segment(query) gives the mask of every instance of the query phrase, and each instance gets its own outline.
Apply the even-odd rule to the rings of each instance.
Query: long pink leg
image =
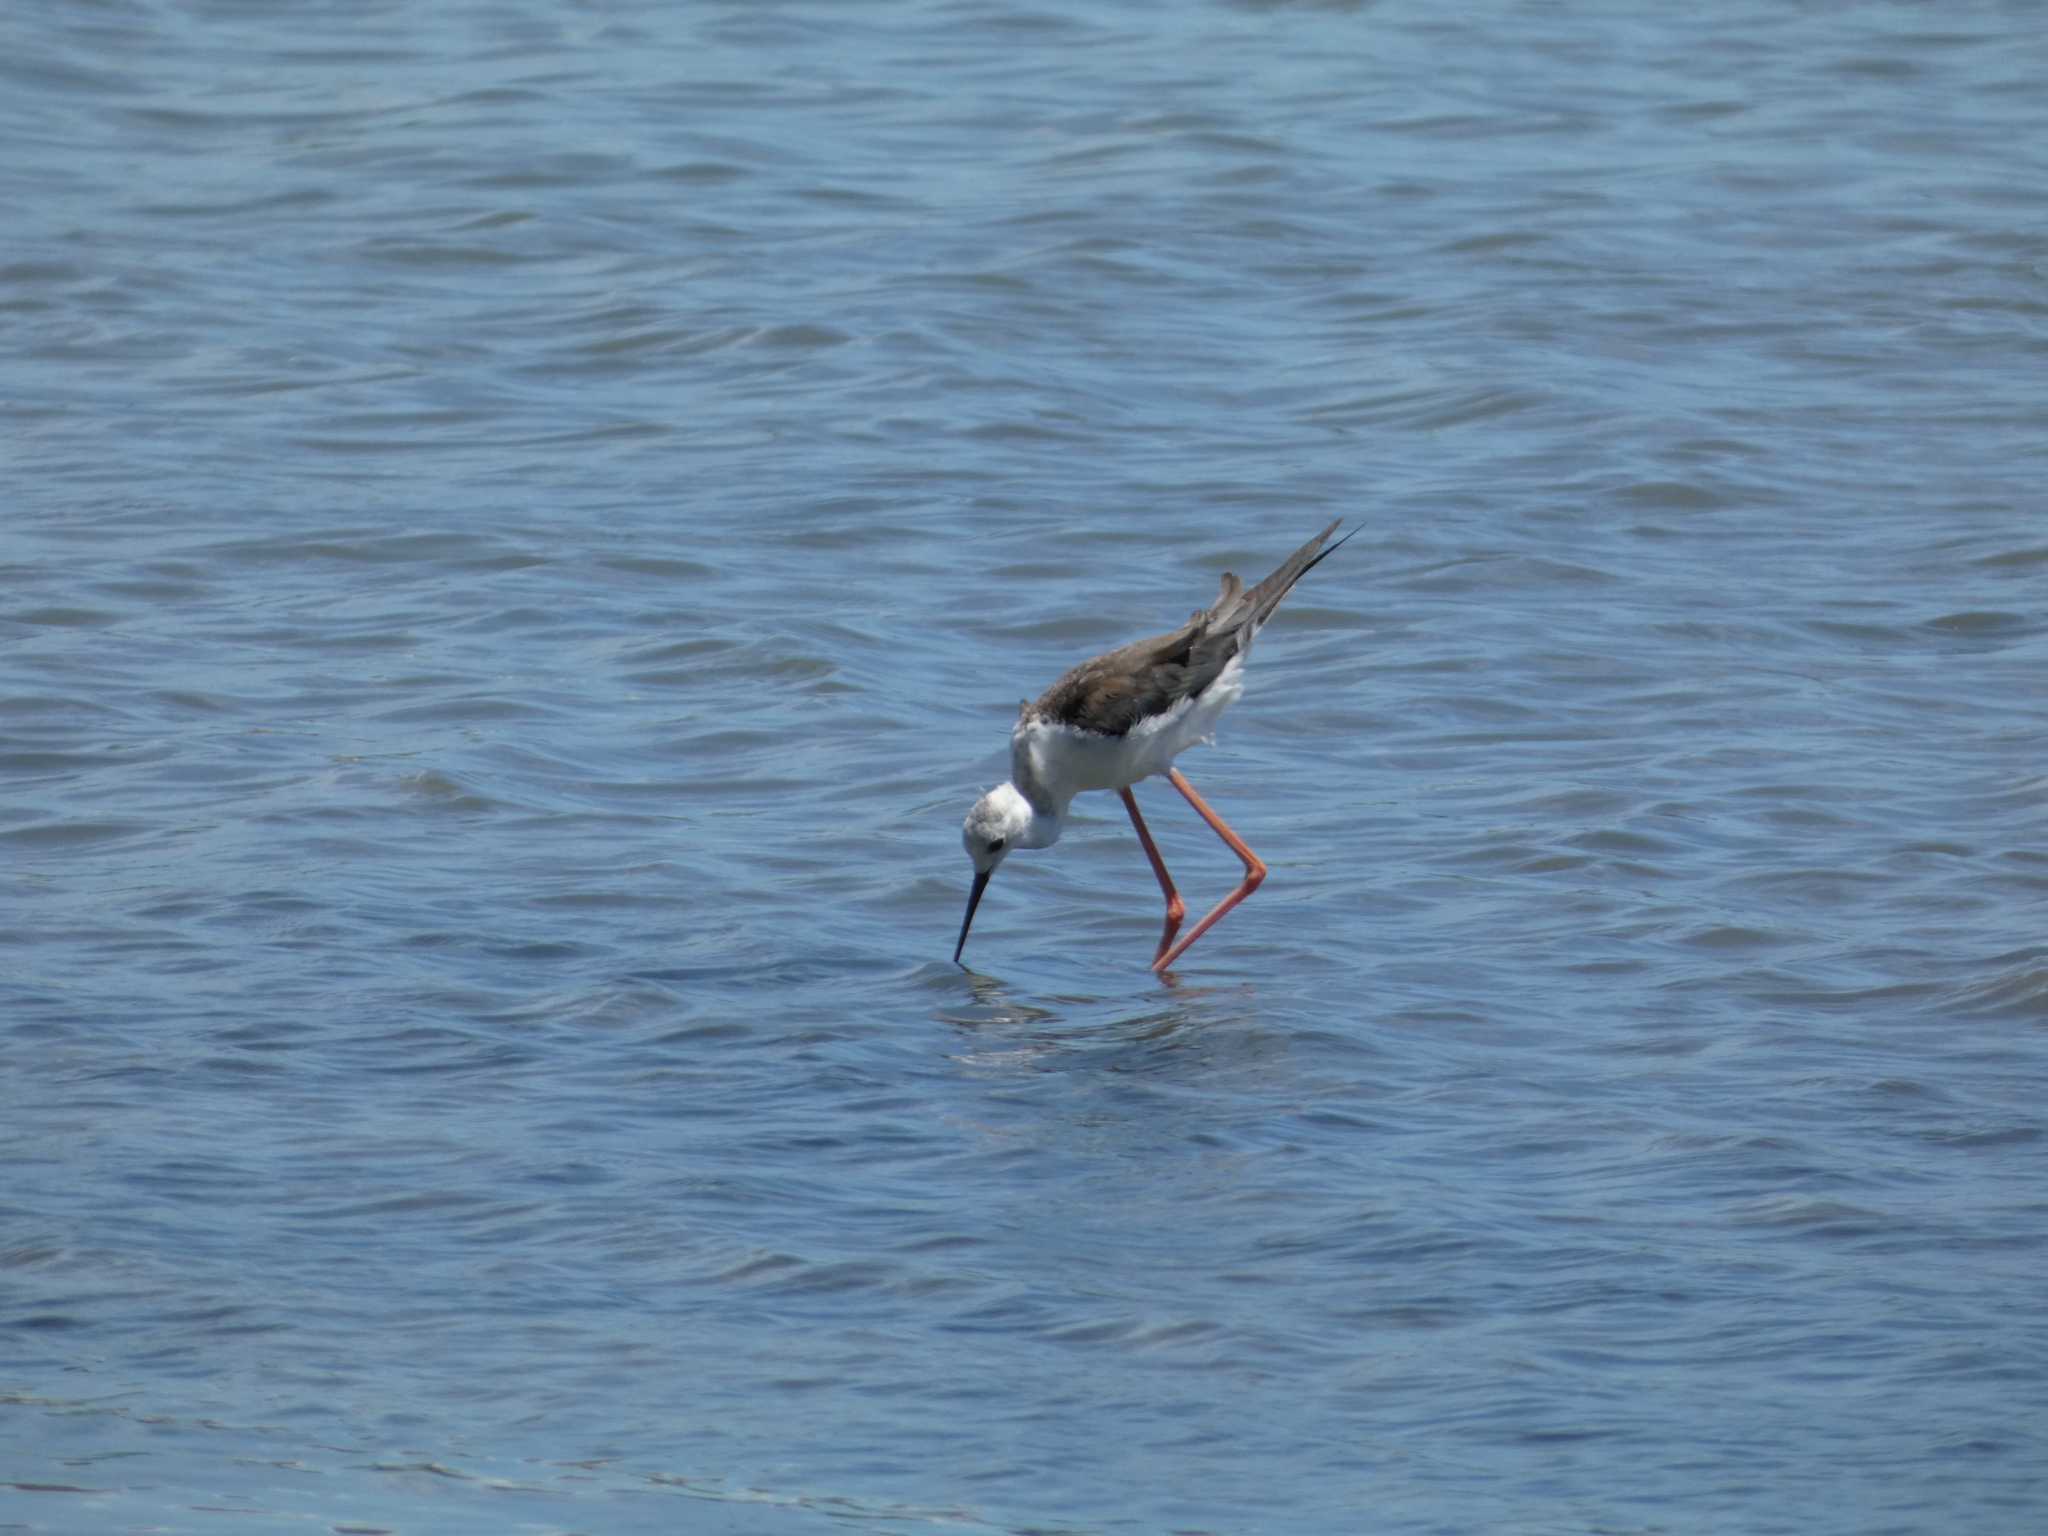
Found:
[[[1152,969],[1160,972],[1177,959],[1223,917],[1257,889],[1267,875],[1267,867],[1201,798],[1176,767],[1168,772],[1168,779],[1244,864],[1246,873],[1243,882],[1211,911],[1175,946],[1155,959]]]
[[[1185,915],[1185,906],[1165,866],[1129,788],[1122,787],[1120,794],[1167,901],[1164,930],[1155,959],[1155,968],[1160,958],[1164,956]]]

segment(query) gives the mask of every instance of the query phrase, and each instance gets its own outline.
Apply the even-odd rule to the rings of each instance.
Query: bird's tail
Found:
[[[1212,632],[1223,630],[1256,633],[1298,581],[1361,530],[1355,529],[1325,549],[1324,544],[1342,523],[1339,518],[1306,543],[1261,582],[1248,590],[1242,590],[1237,578],[1227,572],[1223,579],[1223,594],[1211,612]]]

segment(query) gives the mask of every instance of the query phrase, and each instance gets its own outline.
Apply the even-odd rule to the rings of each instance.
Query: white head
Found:
[[[963,823],[962,840],[974,869],[974,880],[954,959],[958,963],[977,906],[994,872],[1008,853],[1023,841],[1031,829],[1034,814],[1027,799],[1010,783],[1004,783],[981,797]]]

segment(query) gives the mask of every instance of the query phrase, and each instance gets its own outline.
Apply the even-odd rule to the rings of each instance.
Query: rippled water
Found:
[[[0,328],[0,1524],[23,1530],[1204,1531],[2034,1531],[2048,1518],[2048,602],[2047,38],[2032,7],[1227,4],[306,4],[29,0],[0,15]],[[1180,621],[1229,569],[1255,577],[1333,516],[1365,525],[1269,628],[1218,747],[1183,764],[1273,874],[1164,984],[1149,974],[1159,896],[1113,796],[1085,797],[1061,846],[1005,865],[957,971],[964,808],[1001,773],[1014,703],[1090,652]],[[1139,792],[1197,911],[1238,868],[1168,791]]]

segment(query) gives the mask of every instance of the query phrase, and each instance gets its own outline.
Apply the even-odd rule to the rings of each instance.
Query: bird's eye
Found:
[[[991,853],[1003,851],[1006,841],[1004,838],[996,838],[991,841],[989,845],[989,850]]]

